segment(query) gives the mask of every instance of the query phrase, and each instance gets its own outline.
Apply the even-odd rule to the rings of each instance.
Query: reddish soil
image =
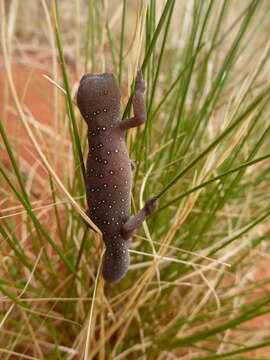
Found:
[[[17,93],[20,100],[38,121],[42,125],[52,126],[53,118],[53,113],[52,108],[46,100],[46,94],[50,94],[52,91],[52,85],[43,77],[44,71],[38,70],[34,70],[30,68],[16,64],[13,67],[13,75],[16,86]],[[15,149],[19,157],[22,157],[30,167],[36,163],[36,153],[26,132],[21,121],[17,115],[13,101],[11,101],[11,96],[8,87],[7,80],[2,66],[1,65],[0,80],[0,104],[4,104],[4,108],[0,106],[0,113],[4,121],[7,132],[10,136],[10,142],[15,145]],[[40,168],[39,171],[43,171]]]
[[[29,67],[18,64],[14,64],[12,68],[12,72],[16,89],[20,102],[23,106],[25,113],[30,115],[30,126],[38,143],[47,156],[54,169],[60,169],[60,178],[64,172],[62,167],[65,163],[65,169],[68,169],[67,157],[69,154],[63,143],[62,139],[68,140],[68,125],[65,118],[66,113],[64,100],[60,91],[58,89],[59,94],[60,104],[59,108],[62,113],[54,114],[54,96],[55,86],[46,79],[44,75],[51,77],[51,74],[43,70]],[[26,178],[31,175],[33,182],[31,189],[32,195],[36,198],[40,197],[42,190],[42,184],[49,174],[42,164],[18,114],[10,92],[8,88],[8,82],[6,78],[2,63],[0,61],[0,115],[6,129],[10,142],[23,174]],[[7,171],[12,169],[6,152],[1,152],[1,158]],[[42,126],[46,130],[37,129]],[[33,120],[38,126],[32,125]],[[63,122],[66,123],[63,130]]]

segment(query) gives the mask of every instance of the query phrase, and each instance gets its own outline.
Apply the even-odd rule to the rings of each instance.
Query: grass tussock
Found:
[[[1,18],[1,71],[3,79],[0,130],[1,139],[0,282],[1,299],[0,326],[0,359],[60,359],[65,360],[112,359],[269,359],[269,275],[260,276],[261,265],[269,259],[270,212],[269,181],[270,90],[269,79],[269,24],[270,6],[267,0],[238,1],[234,0],[150,1],[45,1],[25,2],[0,0]],[[130,131],[126,138],[131,157],[138,165],[134,173],[132,208],[136,212],[150,195],[159,195],[159,209],[137,232],[130,250],[132,263],[128,274],[118,285],[110,286],[105,284],[100,274],[103,245],[98,229],[85,215],[84,162],[87,153],[86,128],[73,100],[81,75],[86,72],[113,72],[117,76],[122,92],[122,117],[132,114],[131,100],[134,77],[138,68],[142,68],[147,85],[146,95],[148,119],[144,127]],[[82,218],[89,222],[96,232],[87,229]],[[35,99],[38,92],[42,94],[41,105]],[[24,82],[19,82],[24,68]],[[266,321],[261,325],[262,316]]]

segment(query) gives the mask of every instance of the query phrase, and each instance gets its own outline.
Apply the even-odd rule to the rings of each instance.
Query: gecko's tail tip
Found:
[[[128,249],[124,249],[119,253],[112,252],[108,249],[106,249],[103,260],[102,274],[104,279],[107,283],[116,283],[120,281],[125,275],[127,273],[130,262],[130,257],[128,251]]]

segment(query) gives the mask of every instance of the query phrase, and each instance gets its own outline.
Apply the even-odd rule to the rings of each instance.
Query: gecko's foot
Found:
[[[140,70],[138,70],[135,82],[135,92],[138,91],[138,92],[142,92],[142,93],[144,92],[146,87],[145,82],[142,75],[142,71]]]
[[[134,160],[130,159],[130,163],[132,171],[133,170],[135,170],[137,166],[136,162]]]
[[[152,214],[155,210],[157,206],[157,200],[158,200],[156,196],[152,197],[146,201],[145,206],[146,215],[148,216]]]

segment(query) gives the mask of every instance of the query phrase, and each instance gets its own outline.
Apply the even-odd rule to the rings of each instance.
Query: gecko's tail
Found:
[[[115,283],[120,281],[125,275],[127,273],[130,262],[130,258],[127,243],[123,245],[113,243],[112,246],[107,246],[103,259],[103,263],[102,272],[104,278],[106,282],[111,283]]]

